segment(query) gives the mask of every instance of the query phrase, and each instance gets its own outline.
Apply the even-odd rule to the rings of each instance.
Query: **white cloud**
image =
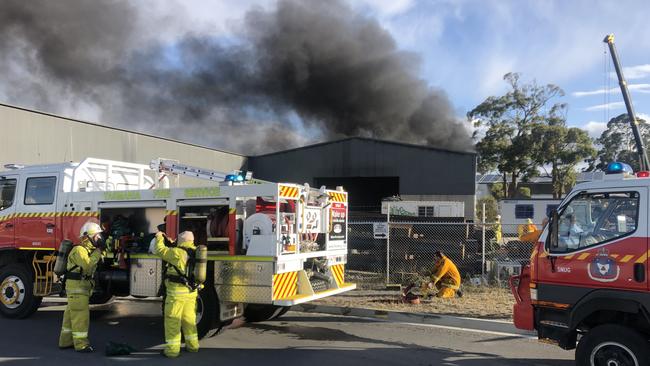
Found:
[[[644,78],[650,76],[650,64],[643,64],[639,65],[631,66],[627,67],[623,67],[623,74],[626,79],[637,79]]]
[[[360,6],[369,8],[381,18],[386,18],[396,16],[404,13],[411,9],[415,4],[415,0],[353,0],[349,2],[354,6]]]
[[[577,97],[600,95],[607,93],[612,94],[619,93],[620,91],[619,87],[614,87],[609,89],[599,89],[588,91],[579,91],[571,93],[572,96]],[[650,84],[646,83],[641,83],[637,84],[628,84],[628,89],[631,91],[641,93],[650,93]]]
[[[641,119],[645,120],[645,121],[650,123],[650,115],[645,113],[636,113],[636,115],[637,119]]]
[[[607,109],[620,109],[624,108],[625,104],[621,101],[622,102],[615,102],[603,104],[596,105],[589,107],[585,108],[585,111],[601,111]]]
[[[607,127],[607,124],[604,122],[590,121],[585,124],[586,125],[581,126],[582,129],[588,132],[589,135],[593,138],[598,138]]]

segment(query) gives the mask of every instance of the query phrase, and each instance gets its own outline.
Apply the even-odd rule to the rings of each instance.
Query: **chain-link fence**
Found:
[[[414,218],[418,221],[366,221],[350,222],[348,226],[349,233],[348,240],[349,246],[348,263],[346,267],[348,279],[363,288],[380,288],[390,284],[405,284],[421,280],[430,273],[434,266],[434,252],[441,251],[456,264],[464,280],[477,284],[499,284],[504,285],[512,274],[518,274],[521,269],[529,260],[533,245],[529,237],[535,237],[534,229],[541,230],[542,224],[525,224],[445,222],[424,221]]]

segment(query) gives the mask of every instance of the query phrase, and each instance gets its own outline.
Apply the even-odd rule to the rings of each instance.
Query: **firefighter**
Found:
[[[181,338],[181,329],[184,336],[187,352],[198,352],[199,348],[198,334],[196,324],[196,311],[197,289],[189,285],[186,273],[188,254],[185,249],[196,250],[193,233],[187,230],[179,235],[176,247],[165,247],[163,232],[158,232],[152,247],[150,251],[166,262],[165,282],[166,294],[164,308],[165,347],[163,354],[170,358],[176,357],[180,354]]]
[[[497,214],[496,219],[495,225],[494,227],[495,239],[497,244],[501,244],[502,240],[502,229],[501,216]]]
[[[95,351],[88,341],[89,317],[89,298],[93,291],[94,284],[93,277],[98,263],[102,257],[102,252],[104,245],[101,228],[97,223],[90,221],[84,224],[80,231],[80,243],[72,248],[68,256],[65,277],[65,289],[68,301],[64,314],[59,341],[59,348],[64,349],[74,347],[75,351],[86,353]]]
[[[531,218],[527,218],[526,224],[520,224],[518,227],[518,235],[519,239],[523,241],[522,237],[527,235],[528,234],[538,231],[537,227],[533,222]]]
[[[460,290],[461,279],[460,274],[455,264],[441,252],[438,251],[434,253],[435,266],[431,278],[431,282],[425,283],[423,290],[426,292],[434,288],[438,289],[436,296],[440,298],[453,298],[455,295],[462,296],[462,292]]]

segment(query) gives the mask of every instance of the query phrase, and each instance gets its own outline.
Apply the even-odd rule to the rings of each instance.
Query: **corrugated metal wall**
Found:
[[[153,159],[160,157],[175,159],[187,164],[227,172],[240,169],[246,164],[247,157],[240,155],[216,150],[155,137],[44,114],[0,104],[0,127],[3,132],[0,136],[0,166],[9,163],[32,164],[55,163],[70,161],[79,161],[87,157],[91,157],[147,164]],[[196,180],[184,180],[184,184],[191,181],[193,185],[203,185],[207,183]]]

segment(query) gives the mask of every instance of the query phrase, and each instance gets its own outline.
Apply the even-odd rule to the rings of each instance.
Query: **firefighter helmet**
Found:
[[[97,234],[102,232],[100,225],[95,222],[89,221],[88,221],[81,227],[80,232],[80,237],[85,237],[83,236],[88,235],[90,237],[92,237]]]

